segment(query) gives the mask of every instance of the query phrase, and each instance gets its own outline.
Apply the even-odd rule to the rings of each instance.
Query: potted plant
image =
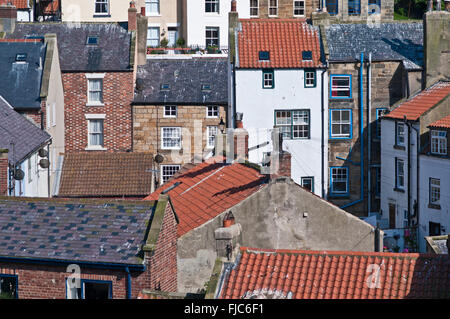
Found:
[[[176,46],[182,48],[183,48],[185,44],[185,40],[181,37],[177,39],[176,42]]]
[[[216,46],[209,46],[207,47],[207,51],[210,55],[211,54],[217,53],[218,49],[218,47]]]

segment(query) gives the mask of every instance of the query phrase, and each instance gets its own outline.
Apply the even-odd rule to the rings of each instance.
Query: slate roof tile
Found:
[[[15,111],[0,95],[0,148],[7,149],[9,150],[8,157],[10,163],[17,164],[24,160],[29,154],[37,150],[51,139],[50,135],[44,131],[43,131],[30,121],[20,114]],[[14,145],[14,151],[11,146],[12,142]],[[16,212],[12,212],[13,215]]]
[[[325,35],[329,53],[329,61],[346,62],[359,61],[361,53],[365,53],[366,58],[371,51],[373,61],[402,61],[407,69],[420,69],[423,65],[423,26],[422,22],[406,23],[392,22],[394,23],[382,23],[379,25],[374,25],[358,23],[354,24],[335,24],[325,27]]]
[[[53,33],[57,35],[57,41],[60,60],[60,67],[63,72],[80,71],[94,72],[107,71],[132,71],[130,60],[131,33],[127,29],[127,23],[84,23],[58,22],[23,23],[16,23],[15,32],[6,36],[11,39],[20,38],[43,37],[48,33]],[[98,37],[98,45],[87,45],[87,36],[94,36]]]
[[[101,263],[117,263],[140,264],[141,260],[137,256],[145,239],[147,229],[151,215],[153,202],[130,202],[110,201],[106,206],[104,201],[87,201],[83,204],[84,214],[78,214],[80,207],[74,203],[74,210],[70,211],[67,207],[67,200],[22,198],[18,199],[3,197],[0,201],[0,224],[8,227],[2,230],[2,235],[0,239],[0,256],[13,256],[19,258],[45,258],[74,261],[87,261]],[[128,223],[127,218],[115,219],[118,215],[125,217],[127,213],[121,212],[118,208],[118,202],[122,207],[133,209],[133,215],[137,222],[133,224]],[[54,214],[48,218],[43,218],[47,210],[50,206],[54,207]],[[105,221],[103,217],[106,212],[118,222]],[[87,216],[90,224],[79,226],[85,218],[79,215]],[[122,248],[119,250],[108,248],[113,245]],[[106,248],[102,251],[98,248],[102,245]],[[27,211],[26,215],[20,214],[21,211]],[[13,211],[13,214],[4,214],[8,211]],[[102,229],[100,225],[108,226]],[[31,202],[35,205],[27,205]],[[30,220],[33,223],[25,223]],[[127,229],[123,230],[124,225]]]
[[[225,299],[253,298],[340,299],[433,298],[450,298],[450,257],[446,255],[404,254],[363,252],[274,250],[246,248],[242,247],[240,259],[225,278],[223,287],[218,298]],[[368,283],[374,271],[367,270],[370,264],[382,265],[379,272],[379,287],[369,288]]]
[[[191,59],[148,59],[146,65],[138,67],[137,76],[137,81],[139,90],[136,91],[134,103],[164,103],[187,104],[196,104],[200,105],[209,104],[219,104],[223,105],[228,103],[228,62],[227,58],[195,58]],[[202,84],[207,84],[211,85],[211,91],[202,91]],[[161,90],[161,84],[170,84],[170,90]]]

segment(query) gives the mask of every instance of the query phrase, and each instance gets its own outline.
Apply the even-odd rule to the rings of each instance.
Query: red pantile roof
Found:
[[[434,122],[429,125],[431,127],[448,128],[450,128],[450,115],[447,116],[442,118]]]
[[[408,120],[416,121],[423,114],[445,98],[449,96],[450,92],[450,82],[439,82],[431,87],[421,92],[409,100],[401,104],[384,117],[388,118],[403,119],[405,115]]]
[[[17,9],[28,9],[28,0],[0,0],[0,5],[5,5],[10,4],[14,5]]]
[[[179,237],[185,234],[195,228],[214,218],[226,210],[232,207],[260,189],[264,187],[267,177],[248,165],[236,163],[230,164],[223,163],[221,159],[217,158],[213,158],[203,163],[199,164],[188,170],[179,174],[167,182],[160,188],[149,196],[144,199],[149,200],[157,200],[161,192],[178,182],[181,183],[169,192],[172,203],[179,219],[178,232]]]
[[[64,161],[62,169],[60,186],[58,196],[63,197],[142,197],[146,196],[151,192],[152,176],[151,172],[153,160],[153,155],[146,153],[124,153],[86,152],[70,153],[65,155]]]
[[[239,68],[295,68],[318,67],[322,66],[321,59],[321,54],[318,29],[301,20],[293,19],[241,19],[242,29],[238,36],[238,44]],[[259,61],[259,51],[269,51],[270,57],[270,61]],[[312,61],[302,61],[302,51],[312,51]]]
[[[450,298],[450,256],[444,255],[411,254],[389,253],[360,252],[318,251],[266,250],[259,249],[241,248],[241,256],[236,266],[225,279],[224,285],[218,298],[226,299],[249,298],[281,298],[304,299],[386,299],[409,298]]]

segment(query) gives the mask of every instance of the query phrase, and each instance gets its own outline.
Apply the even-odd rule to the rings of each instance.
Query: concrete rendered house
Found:
[[[401,104],[381,119],[382,138],[381,151],[381,218],[387,220],[386,229],[418,227],[418,242],[420,251],[424,252],[426,248],[424,239],[427,235],[447,232],[448,214],[443,206],[446,201],[446,182],[444,177],[447,167],[446,154],[445,143],[446,131],[439,128],[439,120],[450,114],[450,82],[439,82],[409,100]],[[420,155],[428,149],[432,156]],[[419,154],[421,158],[418,164]]]
[[[283,149],[292,154],[292,167],[291,176],[294,181],[320,196],[324,196],[327,183],[327,145],[326,124],[328,120],[327,86],[328,78],[322,54],[318,29],[299,20],[273,19],[275,20],[242,19],[237,22],[240,30],[237,34],[234,83],[235,96],[231,101],[235,103],[234,112],[243,114],[244,127],[249,133],[249,161],[260,164],[264,162],[272,148],[271,133],[274,128],[279,128],[283,134]]]

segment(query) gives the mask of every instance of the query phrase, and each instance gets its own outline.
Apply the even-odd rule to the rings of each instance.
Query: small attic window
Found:
[[[270,59],[270,55],[269,51],[259,51],[259,60],[262,61],[269,61]]]
[[[312,51],[302,51],[302,60],[307,61],[313,60],[312,59]]]
[[[202,84],[201,88],[203,92],[204,91],[210,91],[211,89],[211,85],[209,84]]]
[[[97,45],[98,43],[98,37],[96,36],[89,36],[88,35],[86,44],[89,45]]]
[[[170,84],[161,84],[160,88],[162,89],[160,90],[170,90]]]
[[[18,53],[20,54],[16,54],[15,61],[18,62],[26,62],[27,58],[27,54],[25,53]]]

